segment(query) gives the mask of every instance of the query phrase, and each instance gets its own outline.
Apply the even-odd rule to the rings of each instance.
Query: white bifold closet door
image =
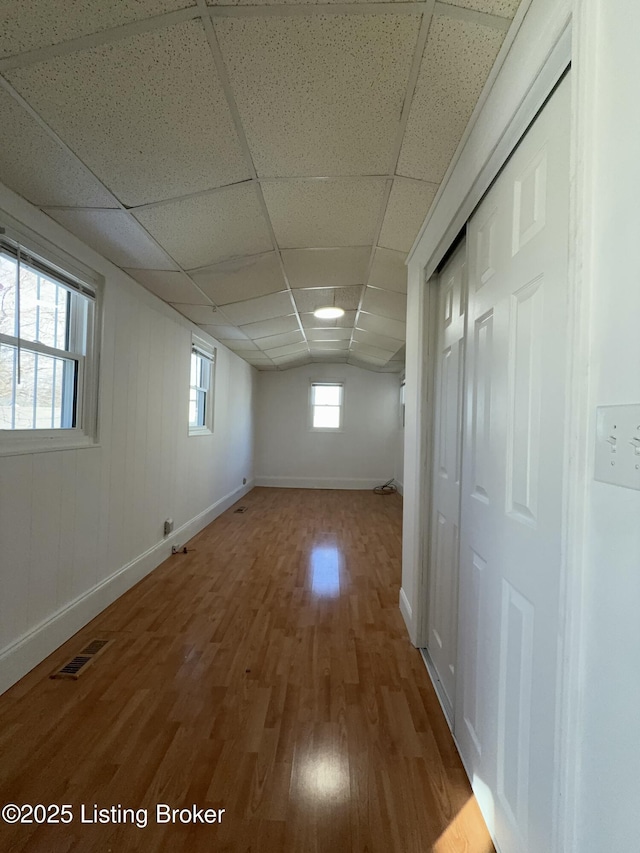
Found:
[[[456,251],[441,272],[438,283],[437,358],[435,383],[436,417],[434,437],[433,498],[430,544],[429,606],[428,610],[427,647],[431,661],[442,686],[441,697],[452,720],[455,695],[455,676],[457,647],[461,454],[462,407],[466,288],[466,247],[463,243]]]
[[[468,231],[469,294],[461,512],[459,664],[454,730],[479,803],[502,853],[546,853],[552,849],[556,744],[556,704],[560,622],[559,618],[566,354],[569,196],[570,84],[566,77],[541,112],[470,221]]]

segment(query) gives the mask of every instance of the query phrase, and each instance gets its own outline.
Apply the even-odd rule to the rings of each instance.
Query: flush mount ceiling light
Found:
[[[345,312],[343,309],[336,307],[328,306],[316,309],[313,313],[316,318],[321,319],[335,319],[343,316]]]

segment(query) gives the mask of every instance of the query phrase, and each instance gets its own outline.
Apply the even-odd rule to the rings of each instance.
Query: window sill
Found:
[[[73,430],[65,430],[66,435],[30,435],[18,434],[8,431],[0,431],[0,457],[19,455],[27,455],[35,453],[73,450],[98,447],[99,445],[92,437]]]
[[[189,427],[189,436],[208,435],[212,435],[213,431],[206,427]]]

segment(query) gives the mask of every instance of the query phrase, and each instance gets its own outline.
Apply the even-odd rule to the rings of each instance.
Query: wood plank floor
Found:
[[[241,502],[249,507],[245,515],[228,511],[191,541],[189,554],[172,557],[0,698],[0,803],[71,804],[74,821],[66,825],[8,825],[0,821],[0,850],[57,853],[72,851],[253,851],[297,853],[490,853],[492,846],[418,651],[411,646],[398,608],[401,536],[401,500],[365,492],[255,489]],[[95,636],[114,640],[78,681],[49,680],[48,675]],[[220,824],[156,823],[156,805],[225,809]],[[89,818],[95,808],[147,809],[147,823],[81,823],[81,805]]]

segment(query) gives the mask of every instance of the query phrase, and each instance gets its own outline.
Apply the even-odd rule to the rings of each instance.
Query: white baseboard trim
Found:
[[[403,497],[404,492],[403,488],[403,484],[396,480],[394,480],[394,484],[396,485],[398,494]]]
[[[399,598],[399,607],[404,620],[412,643],[416,645],[415,641],[412,611],[409,601],[403,588],[401,588]]]
[[[253,488],[254,480],[220,499],[176,530],[168,537],[159,542],[92,588],[73,600],[0,651],[0,693],[4,692],[93,619],[107,607],[169,557],[173,545],[183,545]]]
[[[447,698],[446,694],[429,653],[427,649],[421,647],[419,650],[424,662],[433,687],[450,730],[453,732],[454,722],[454,714],[453,709]]]
[[[378,478],[342,478],[334,477],[323,478],[301,477],[279,477],[257,476],[255,482],[256,486],[283,488],[326,489],[361,490],[371,490],[376,486],[384,484],[389,478],[383,475]]]

